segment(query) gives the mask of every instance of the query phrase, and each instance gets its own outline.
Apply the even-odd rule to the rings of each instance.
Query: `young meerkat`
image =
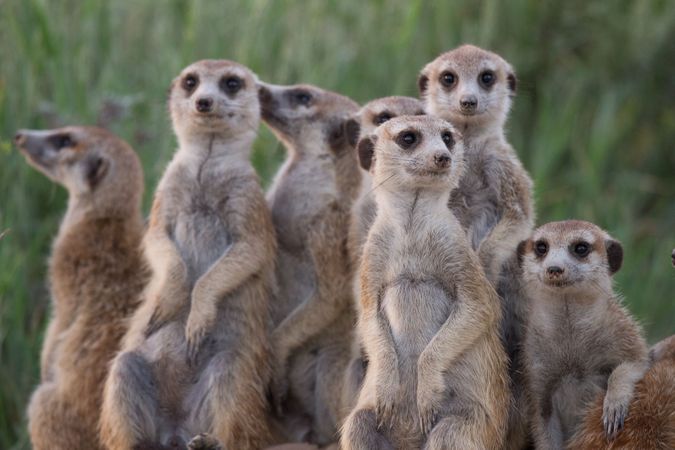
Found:
[[[101,448],[98,436],[99,411],[108,364],[117,351],[127,327],[127,320],[140,301],[140,295],[147,277],[140,249],[143,226],[140,208],[143,185],[142,169],[136,154],[123,140],[100,128],[74,126],[52,130],[20,130],[15,137],[16,144],[26,156],[29,163],[52,180],[64,186],[69,192],[68,207],[53,245],[49,266],[49,283],[53,300],[52,315],[43,346],[42,361],[42,382],[33,395],[28,406],[29,428],[32,445],[36,450],[49,448],[86,449]]]
[[[523,351],[530,404],[530,421],[537,448],[563,449],[581,422],[589,404],[600,393],[604,392],[602,421],[606,437],[612,438],[623,425],[633,393],[635,383],[641,379],[647,367],[647,350],[640,328],[620,302],[612,287],[612,277],[622,265],[623,253],[621,244],[595,225],[581,221],[551,222],[535,230],[531,238],[521,243],[518,249],[529,312]]]
[[[532,197],[532,181],[505,137],[504,128],[516,89],[516,77],[513,68],[499,55],[471,45],[464,45],[441,55],[424,67],[418,79],[418,85],[427,113],[446,119],[462,134],[465,148],[466,171],[450,198],[449,205],[468,234],[470,243],[477,253],[488,278],[499,293],[503,306],[501,334],[510,362],[509,370],[514,401],[509,413],[509,432],[506,441],[506,448],[519,449],[527,445],[526,400],[523,390],[522,367],[519,351],[522,340],[524,314],[521,288],[517,282],[518,265],[515,253],[518,243],[528,237],[533,229],[535,212]]]
[[[448,197],[463,173],[463,145],[460,137],[446,120],[429,116],[403,116],[394,118],[377,128],[375,135],[362,139],[358,147],[361,165],[372,173],[377,209],[377,215],[368,235],[361,262],[361,313],[358,324],[369,363],[358,401],[342,430],[341,444],[344,449],[438,448],[457,449],[495,449],[501,447],[506,429],[505,411],[510,400],[506,369],[506,357],[498,335],[500,308],[498,297],[486,278],[459,222],[447,207]]]
[[[626,418],[620,433],[613,440],[608,440],[602,423],[603,409],[603,399],[601,395],[591,407],[582,424],[568,446],[569,450],[576,449],[584,450],[613,449],[655,449],[666,450],[675,448],[675,382],[675,334],[653,346],[649,353],[650,368],[642,379],[636,384],[634,398],[630,406],[630,413]]]
[[[277,273],[279,292],[273,310],[274,329],[271,340],[276,360],[275,380],[272,393],[277,406],[284,410],[284,421],[296,424],[288,425],[290,438],[325,444],[336,441],[338,427],[345,414],[341,405],[342,375],[349,360],[352,330],[355,321],[350,292],[352,271],[347,250],[347,235],[351,207],[357,195],[361,176],[356,157],[346,139],[345,121],[358,110],[358,105],[347,97],[309,85],[279,86],[261,83],[259,92],[263,120],[284,144],[288,152],[288,158],[278,172],[267,195],[279,246]],[[307,423],[297,418],[308,417]]]
[[[182,446],[197,434],[189,444],[189,448],[219,448],[259,449],[269,441],[266,392],[271,373],[269,365],[269,298],[274,288],[275,237],[271,219],[258,178],[249,160],[252,143],[257,134],[260,114],[255,74],[242,65],[227,60],[203,60],[186,67],[171,85],[169,107],[179,147],[158,185],[144,242],[144,250],[153,272],[143,303],[134,317],[122,351],[114,361],[106,384],[102,417],[102,438],[110,449],[144,448],[148,446]]]

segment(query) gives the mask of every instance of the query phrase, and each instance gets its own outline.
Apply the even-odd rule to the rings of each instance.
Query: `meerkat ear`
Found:
[[[428,87],[429,77],[423,71],[419,76],[417,82],[420,97],[424,97],[426,94]]]
[[[352,117],[347,120],[344,125],[345,133],[348,142],[351,147],[356,148],[358,143],[358,139],[360,132],[360,124],[356,119]]]
[[[623,259],[623,250],[621,244],[617,241],[609,239],[605,241],[605,243],[610,274],[613,275],[621,268]]]
[[[98,156],[92,156],[86,159],[84,171],[86,181],[92,191],[97,187],[108,171],[109,165],[108,161],[102,157]]]
[[[514,96],[516,92],[517,86],[517,79],[514,73],[510,71],[507,75],[507,85],[511,96]]]
[[[522,264],[525,253],[527,252],[530,247],[531,243],[531,239],[529,239],[521,241],[518,245],[516,250],[517,256],[518,266],[522,268]]]
[[[358,144],[357,149],[359,157],[359,161],[361,166],[364,170],[369,171],[372,165],[374,157],[374,148],[377,137],[370,135],[372,136],[367,136],[360,140]]]

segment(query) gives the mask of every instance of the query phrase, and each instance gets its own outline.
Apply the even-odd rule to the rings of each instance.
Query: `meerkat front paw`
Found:
[[[613,439],[623,427],[628,411],[629,406],[633,396],[631,392],[616,394],[612,395],[609,391],[605,396],[603,404],[603,424],[606,435],[609,439]]]
[[[378,427],[382,427],[391,423],[394,415],[394,408],[399,396],[399,388],[398,377],[392,374],[388,381],[381,383],[376,386],[376,414]]]
[[[187,321],[185,331],[185,335],[187,346],[187,353],[188,361],[191,365],[195,363],[202,344],[208,332],[212,326],[216,316],[216,312],[215,308],[207,307],[203,304],[199,307],[193,307],[190,312]]]
[[[158,294],[155,298],[155,308],[145,328],[145,336],[148,337],[156,332],[169,322],[175,319],[178,315],[184,303],[184,297],[176,293],[173,295],[164,295]]]
[[[222,450],[223,448],[219,441],[214,437],[206,433],[203,433],[196,436],[189,442],[187,446],[188,450]]]

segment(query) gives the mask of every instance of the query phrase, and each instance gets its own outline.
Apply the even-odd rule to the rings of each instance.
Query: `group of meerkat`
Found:
[[[648,350],[640,329],[612,289],[612,275],[622,267],[622,245],[594,224],[580,221],[552,222],[534,230],[533,183],[506,139],[504,128],[517,85],[514,69],[501,56],[466,44],[441,55],[421,70],[418,83],[421,98],[385,97],[360,106],[347,97],[310,85],[279,86],[262,82],[246,67],[227,60],[203,60],[186,67],[171,85],[168,104],[178,147],[157,188],[147,226],[141,218],[142,171],[137,156],[126,143],[102,129],[83,127],[18,132],[15,141],[32,165],[69,190],[69,203],[48,264],[53,311],[43,347],[41,381],[28,406],[30,436],[35,449],[259,449],[284,442],[337,443],[345,450],[390,449],[675,448],[675,336]],[[285,146],[288,156],[265,196],[249,157],[261,118]]]

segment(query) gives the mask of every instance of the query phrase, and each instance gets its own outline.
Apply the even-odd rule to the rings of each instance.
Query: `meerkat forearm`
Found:
[[[604,399],[603,406],[603,423],[607,437],[612,437],[622,428],[630,406],[634,393],[635,384],[642,379],[644,375],[649,368],[649,360],[646,358],[636,361],[627,361],[622,363],[614,369],[608,380],[607,389]]]

